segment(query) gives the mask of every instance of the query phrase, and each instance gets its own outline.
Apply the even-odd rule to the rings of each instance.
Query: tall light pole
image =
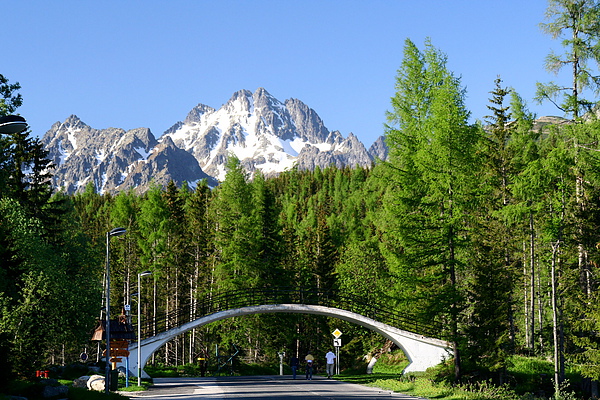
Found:
[[[105,329],[106,347],[106,356],[105,379],[105,391],[108,395],[110,386],[110,357],[111,359],[110,352],[110,264],[109,260],[110,248],[110,237],[122,235],[126,233],[126,228],[115,228],[106,233],[106,272],[105,270],[106,278],[106,325]]]
[[[4,116],[0,116],[0,133],[4,134],[8,134],[19,133],[27,129],[27,124],[25,118],[17,115],[8,115]]]
[[[138,370],[137,377],[138,381],[137,385],[141,387],[141,370],[142,372],[141,363],[141,277],[152,275],[152,271],[145,271],[138,274],[138,297],[137,312],[138,316],[137,325],[137,366]]]

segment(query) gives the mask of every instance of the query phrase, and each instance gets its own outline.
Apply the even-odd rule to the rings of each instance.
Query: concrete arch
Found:
[[[393,342],[404,351],[409,361],[405,372],[423,371],[442,362],[451,352],[450,344],[442,340],[430,338],[393,327],[356,313],[336,308],[315,305],[293,304],[276,304],[272,305],[266,305],[242,307],[214,313],[200,318],[141,341],[141,354],[142,376],[149,377],[142,369],[151,355],[171,339],[188,331],[216,321],[238,316],[268,313],[297,313],[321,315],[335,317],[364,327],[379,333]],[[133,343],[130,349],[129,364],[130,371],[137,376],[137,343]]]

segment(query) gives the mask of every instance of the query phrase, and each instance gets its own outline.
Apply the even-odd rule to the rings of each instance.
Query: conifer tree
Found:
[[[189,291],[190,311],[190,321],[197,313],[198,300],[202,300],[207,294],[212,293],[213,287],[211,278],[214,253],[213,248],[213,231],[208,212],[212,194],[205,179],[197,184],[196,190],[190,192],[184,197],[185,223],[186,236],[189,242],[186,248],[189,253],[187,257],[189,264],[187,287]],[[193,356],[201,348],[205,330],[194,329],[188,334],[189,354],[189,363],[193,362]]]
[[[271,188],[267,183],[262,173],[257,171],[252,182],[253,196],[253,211],[258,231],[258,267],[262,273],[262,286],[282,286],[287,284],[289,278],[285,276],[281,263],[284,249],[280,232],[280,228],[278,218],[279,211],[276,205],[274,196]]]
[[[167,249],[167,245],[166,240],[167,236],[166,227],[168,219],[168,212],[162,190],[159,186],[153,186],[146,193],[140,204],[140,212],[138,222],[140,235],[137,241],[142,253],[140,260],[143,268],[152,271],[153,292],[152,307],[152,319],[154,323],[152,330],[153,335],[157,333],[156,328],[156,319],[160,310],[164,310],[164,297],[160,296],[158,284],[165,276],[165,257]]]
[[[127,230],[127,234],[118,240],[112,241],[111,248],[117,256],[114,260],[114,266],[112,270],[113,287],[117,287],[121,284],[123,304],[132,304],[132,299],[131,295],[136,291],[136,274],[141,272],[140,257],[140,250],[137,242],[140,236],[138,224],[139,206],[139,198],[132,190],[118,193],[112,200],[110,207],[110,226],[115,227],[122,227]],[[140,296],[134,301],[140,301]]]
[[[230,156],[227,165],[227,174],[224,182],[217,188],[212,206],[212,212],[216,221],[215,244],[218,258],[215,270],[215,276],[221,290],[232,290],[255,287],[259,284],[260,272],[256,267],[257,253],[257,234],[255,221],[252,212],[252,191],[245,172],[238,159],[234,156]]]
[[[583,116],[583,112],[591,110],[594,103],[583,98],[583,90],[590,88],[597,94],[600,88],[600,75],[597,67],[600,60],[600,3],[596,0],[550,0],[546,15],[550,22],[540,24],[542,30],[554,39],[561,38],[561,43],[566,49],[566,53],[561,56],[553,52],[548,55],[546,61],[546,69],[556,74],[565,66],[571,67],[571,86],[564,87],[553,82],[546,84],[538,83],[536,98],[540,101],[549,100],[561,110],[572,116],[573,120],[577,120]],[[562,94],[564,98],[563,103],[558,103],[557,96]],[[596,63],[596,68],[590,67],[589,62]]]
[[[485,135],[482,141],[483,169],[481,185],[486,201],[480,204],[476,233],[473,242],[476,260],[469,272],[471,306],[469,310],[469,323],[466,329],[470,345],[466,349],[465,358],[478,368],[495,374],[501,383],[506,367],[507,355],[515,349],[514,287],[519,280],[519,272],[515,267],[520,260],[516,253],[514,238],[514,227],[504,210],[513,202],[511,187],[515,173],[513,163],[515,149],[511,143],[516,126],[511,119],[510,107],[505,103],[510,91],[502,87],[500,78],[497,78],[488,107],[493,115],[486,117]]]
[[[396,95],[392,100],[393,111],[388,114],[389,125],[386,130],[386,140],[391,150],[388,166],[389,189],[384,200],[384,230],[388,244],[385,253],[397,279],[396,292],[404,301],[420,310],[419,315],[446,323],[448,339],[453,342],[455,380],[461,378],[461,336],[460,327],[461,313],[464,307],[464,293],[461,287],[466,268],[473,259],[469,251],[471,220],[477,200],[479,162],[474,155],[479,138],[478,132],[468,123],[469,114],[464,105],[464,90],[460,85],[460,80],[446,69],[446,57],[427,41],[423,53],[410,41],[405,42],[405,55],[396,80]]]

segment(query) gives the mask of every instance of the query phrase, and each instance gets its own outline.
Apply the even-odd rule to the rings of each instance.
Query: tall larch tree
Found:
[[[226,178],[215,191],[215,197],[212,203],[212,212],[217,223],[215,233],[215,244],[218,258],[215,273],[220,290],[233,290],[256,287],[260,281],[260,270],[255,268],[257,261],[257,232],[252,209],[252,193],[247,174],[237,158],[233,155],[228,159]]]
[[[552,52],[546,57],[546,69],[550,72],[557,73],[565,67],[571,67],[571,81],[570,86],[559,85],[553,82],[546,84],[538,83],[536,98],[541,101],[549,100],[565,113],[571,115],[574,121],[581,117],[583,112],[591,110],[595,103],[583,98],[583,90],[590,89],[597,94],[600,87],[600,76],[598,70],[598,63],[600,59],[600,3],[596,0],[549,0],[549,5],[546,12],[546,18],[549,22],[540,24],[542,30],[554,39],[561,38],[561,44],[566,50],[562,56]],[[562,95],[562,104],[557,98]],[[589,63],[595,63],[595,69]]]
[[[167,248],[166,237],[167,239],[167,225],[169,216],[166,203],[163,194],[162,188],[158,186],[152,186],[145,194],[141,200],[138,221],[139,231],[138,244],[142,253],[140,259],[143,268],[152,271],[152,315],[151,321],[154,321],[151,332],[153,336],[157,333],[156,328],[157,316],[160,311],[164,310],[162,293],[159,293],[159,283],[168,277],[165,276],[165,259]]]
[[[383,227],[390,245],[385,254],[395,267],[392,272],[399,279],[395,288],[403,287],[398,293],[408,303],[418,307],[420,316],[445,324],[447,338],[453,343],[455,380],[461,379],[461,355],[464,339],[461,327],[462,313],[465,307],[463,281],[473,257],[470,250],[473,208],[477,205],[478,175],[479,163],[475,156],[480,134],[468,122],[469,114],[464,105],[465,92],[458,79],[446,67],[446,57],[427,40],[423,53],[410,41],[406,40],[404,58],[396,80],[396,96],[392,98],[393,111],[389,112],[386,139],[391,151],[388,166],[389,189],[384,200],[384,219],[392,222]]]

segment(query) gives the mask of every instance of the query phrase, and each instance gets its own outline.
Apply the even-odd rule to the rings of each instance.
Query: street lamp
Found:
[[[141,277],[150,276],[153,273],[150,271],[145,271],[138,274],[138,297],[137,312],[138,316],[137,327],[137,341],[138,339],[137,348],[137,364],[138,372],[137,377],[138,381],[137,385],[141,387],[141,370],[142,372],[141,363]]]
[[[27,129],[27,124],[25,118],[17,115],[8,115],[0,117],[0,134],[8,134],[19,133]]]
[[[106,356],[105,379],[105,390],[106,394],[109,394],[110,382],[110,357],[111,359],[110,352],[110,263],[109,261],[110,237],[122,235],[126,233],[126,228],[115,228],[106,233],[106,287],[106,326],[105,330],[106,334]]]

